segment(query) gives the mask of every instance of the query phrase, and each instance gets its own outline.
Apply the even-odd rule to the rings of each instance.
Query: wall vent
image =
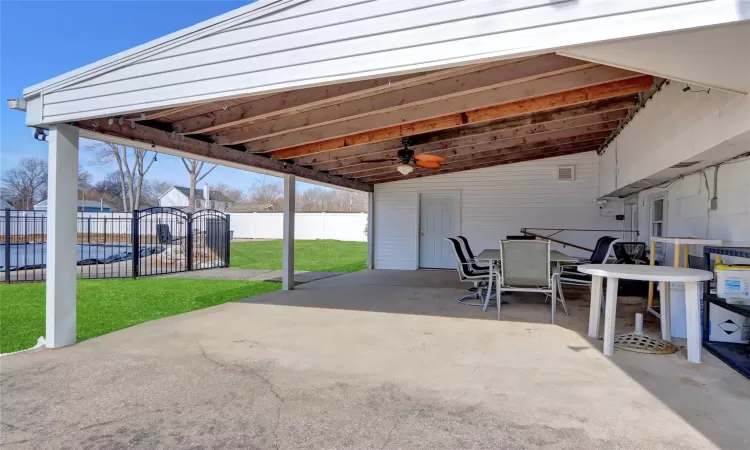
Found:
[[[575,179],[575,166],[557,166],[557,181],[570,181]]]
[[[692,162],[682,162],[669,167],[673,169],[678,169],[690,167],[694,165],[699,163],[701,161],[696,161]]]

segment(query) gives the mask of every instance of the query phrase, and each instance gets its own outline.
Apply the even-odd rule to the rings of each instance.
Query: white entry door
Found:
[[[444,239],[448,237],[454,237],[460,233],[459,226],[459,193],[448,193],[444,194],[420,194],[419,255],[419,268],[433,268],[450,269],[456,267],[456,260],[448,241]]]

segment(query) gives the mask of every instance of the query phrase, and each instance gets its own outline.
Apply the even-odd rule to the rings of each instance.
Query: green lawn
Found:
[[[83,340],[152,320],[203,308],[276,290],[280,287],[280,283],[223,280],[144,278],[138,279],[78,280],[77,289],[77,340]],[[0,353],[22,350],[34,346],[39,336],[45,335],[45,283],[18,283],[14,284],[0,284]]]
[[[330,240],[295,240],[295,270],[333,272],[352,272],[366,269],[367,249],[367,243]],[[278,270],[282,268],[282,240],[271,240],[269,241],[247,242],[232,242],[231,247],[231,266],[241,268]]]

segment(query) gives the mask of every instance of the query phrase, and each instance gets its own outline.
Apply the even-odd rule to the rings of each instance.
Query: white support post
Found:
[[[295,185],[296,177],[293,175],[284,175],[284,200],[283,223],[283,250],[282,273],[282,290],[290,290],[294,289],[294,251],[295,203]]]
[[[46,311],[46,330],[45,343],[48,348],[58,348],[74,344],[76,340],[76,272],[78,152],[79,129],[68,125],[52,125],[49,132],[47,234]]]
[[[371,270],[374,269],[374,218],[375,214],[374,199],[374,192],[369,192],[368,195],[367,230],[367,247],[368,251],[367,256],[367,268]]]

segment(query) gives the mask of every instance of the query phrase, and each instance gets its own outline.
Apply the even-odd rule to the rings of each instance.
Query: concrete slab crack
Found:
[[[386,439],[383,443],[380,448],[380,450],[384,450],[390,442],[396,429],[399,427],[401,417],[399,417],[393,427],[390,429]]]
[[[285,400],[275,388],[272,382],[265,376],[261,374],[256,370],[250,367],[230,363],[226,364],[218,361],[210,357],[200,343],[200,341],[196,341],[197,346],[203,358],[215,365],[225,369],[229,369],[233,368],[248,372],[261,381],[267,388],[272,395],[276,398],[278,405],[275,416],[276,416],[274,425],[272,431],[274,441],[273,445],[275,449],[279,450],[278,435],[278,430],[281,420],[282,410],[285,403]]]

